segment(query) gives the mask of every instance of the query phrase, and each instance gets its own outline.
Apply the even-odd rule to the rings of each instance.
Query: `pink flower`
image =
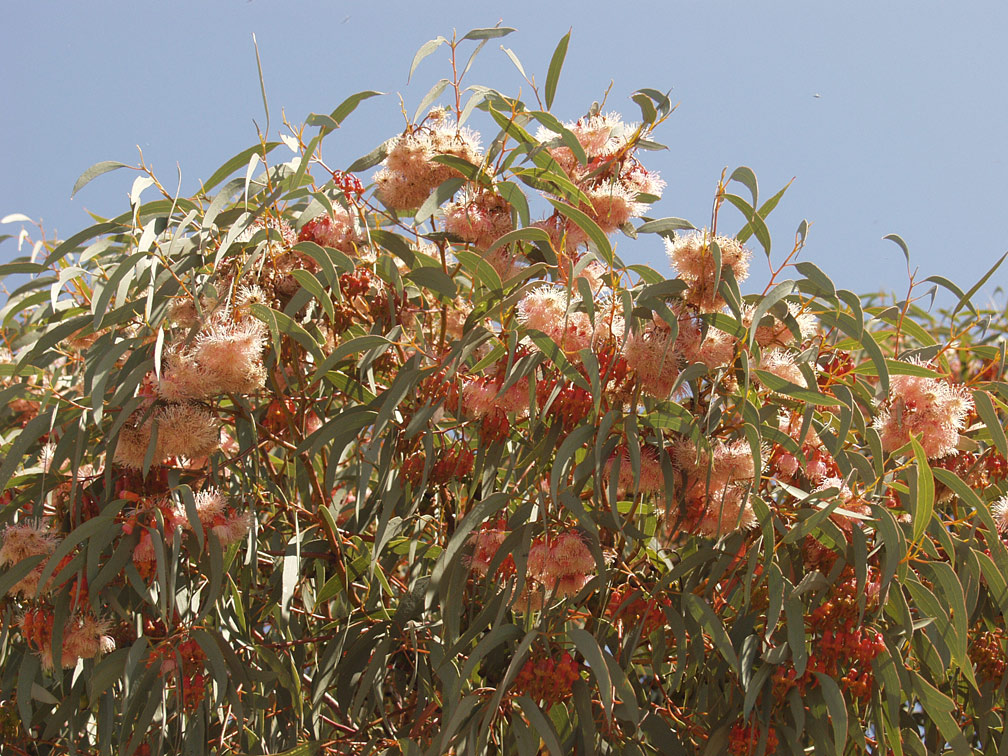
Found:
[[[263,387],[266,377],[262,361],[262,354],[266,339],[266,329],[262,321],[249,317],[234,321],[224,311],[219,311],[205,329],[198,334],[194,343],[171,348],[165,358],[162,378],[158,386],[158,393],[164,398],[174,400],[206,398],[223,393],[252,394]]]
[[[590,206],[582,208],[596,223],[604,233],[609,234],[620,228],[632,218],[640,216],[645,210],[645,205],[636,202],[636,193],[631,191],[616,181],[609,181],[584,190],[590,201]]]
[[[494,523],[486,523],[476,532],[469,536],[469,541],[473,549],[469,562],[470,568],[475,572],[483,576],[488,574],[490,564],[508,534],[506,527],[506,521],[502,518]],[[503,563],[502,568],[507,567]]]
[[[966,386],[952,384],[943,379],[908,375],[892,375],[887,407],[880,412],[872,423],[881,436],[883,449],[891,451],[908,443],[911,436],[917,436],[928,459],[944,457],[954,452],[958,443],[960,431],[964,429],[967,416],[973,406],[973,400]]]
[[[738,529],[751,529],[757,525],[757,520],[749,500],[749,495],[755,476],[755,468],[752,452],[747,441],[740,440],[729,443],[717,440],[710,451],[700,450],[690,441],[684,440],[674,445],[672,451],[673,462],[684,474],[685,518],[688,526],[707,536],[720,537]]]
[[[762,353],[758,368],[777,377],[803,388],[807,388],[807,381],[796,363],[793,355],[782,349],[775,349]]]
[[[666,249],[671,265],[689,286],[686,301],[704,313],[719,311],[725,306],[725,302],[714,283],[724,277],[724,270],[731,270],[737,282],[747,279],[751,253],[734,239],[722,236],[712,237],[704,230],[696,233],[682,235],[673,240],[665,240]],[[721,272],[717,271],[711,244],[716,243],[721,253]]]
[[[555,287],[543,286],[526,294],[518,303],[516,311],[519,322],[527,328],[542,332],[569,354],[591,346],[595,330],[587,313],[570,310],[577,300],[569,300],[565,290]]]
[[[997,529],[999,533],[1008,533],[1008,496],[1003,496],[991,505],[990,510]]]
[[[415,128],[390,141],[384,168],[375,174],[376,194],[388,207],[398,210],[411,210],[419,207],[435,188],[449,178],[459,175],[456,170],[433,160],[436,155],[444,154],[453,155],[478,166],[482,161],[478,136],[468,128],[460,127],[442,117],[432,118],[433,125]]]
[[[244,539],[250,529],[251,519],[249,512],[233,512],[213,526],[211,530],[217,537],[221,544],[225,548]]]
[[[634,476],[629,453],[625,446],[620,446],[606,465],[605,474],[605,484],[608,491],[613,467],[619,462],[619,472],[617,488],[617,495],[621,496],[638,491],[645,494],[664,490],[664,476],[660,460],[660,452],[652,447],[645,446],[640,448],[640,459],[639,478]]]
[[[61,539],[45,525],[28,522],[22,522],[17,524],[8,525],[3,532],[3,543],[0,547],[0,565],[11,567],[24,560],[34,556],[50,556]],[[8,595],[19,595],[28,598],[35,596],[45,563],[36,567],[8,590]]]
[[[458,202],[452,202],[445,206],[445,229],[480,249],[488,249],[496,239],[513,230],[510,205],[499,195],[486,191],[464,195]]]
[[[175,456],[197,459],[205,457],[220,445],[220,426],[214,414],[200,404],[192,402],[179,402],[158,407],[141,423],[145,410],[139,410],[121,429],[114,457],[115,461],[123,466],[141,469],[151,440],[155,421],[158,425],[158,433],[152,463],[158,465]]]
[[[669,325],[655,314],[652,320],[630,334],[627,339],[624,354],[628,368],[634,372],[643,392],[661,399],[667,399],[672,391],[679,374],[682,360],[681,341],[673,337]]]
[[[527,563],[529,577],[541,584],[543,590],[557,598],[561,598],[573,595],[582,589],[595,571],[595,560],[579,535],[573,531],[567,531],[555,537],[538,540],[531,547]]]
[[[756,327],[755,341],[761,347],[775,346],[780,347],[788,346],[795,341],[795,337],[785,321],[767,313]],[[809,338],[817,331],[817,320],[811,312],[804,311],[797,305],[789,302],[787,306],[789,316],[795,321],[799,331],[799,341],[803,342]],[[749,305],[744,308],[742,322],[748,329],[753,326],[753,319],[756,307]]]

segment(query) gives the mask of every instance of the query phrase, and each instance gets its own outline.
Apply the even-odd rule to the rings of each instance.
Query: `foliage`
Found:
[[[272,143],[267,136],[223,165],[192,198],[175,196],[141,163],[126,211],[3,267],[2,274],[27,276],[3,306],[3,544],[0,550],[0,714],[6,753],[709,753],[973,753],[1005,749],[1007,525],[1003,312],[977,309],[953,283],[933,278],[961,300],[953,310],[932,318],[914,292],[894,305],[838,289],[814,263],[798,261],[808,224],[776,266],[765,221],[785,190],[763,200],[752,171],[740,167],[719,183],[709,232],[678,218],[651,216],[664,183],[641,162],[673,105],[659,90],[633,92],[642,120],[632,125],[597,105],[574,123],[550,114],[569,38],[561,40],[533,107],[491,88],[463,85],[462,52],[512,31],[496,27],[424,44],[412,68],[437,49],[450,52],[451,76],[436,83],[405,130],[340,171],[323,161],[322,143],[372,92],[363,92]],[[617,256],[637,240],[666,245],[676,278]],[[773,276],[763,293],[742,295],[750,243],[763,248]],[[102,162],[81,176],[77,189],[123,164]],[[484,151],[469,117],[496,130]]]

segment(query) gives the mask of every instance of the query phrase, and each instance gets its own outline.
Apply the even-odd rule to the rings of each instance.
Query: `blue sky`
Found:
[[[759,178],[762,196],[796,179],[771,219],[775,258],[788,250],[802,218],[813,224],[803,258],[817,263],[838,285],[860,291],[907,291],[904,255],[882,236],[898,232],[908,243],[920,279],[937,273],[967,288],[1008,248],[1008,215],[1004,211],[1008,60],[1003,38],[1008,6],[992,2],[667,2],[351,3],[316,0],[250,0],[70,3],[35,0],[5,5],[0,45],[4,106],[0,111],[0,216],[23,212],[63,238],[92,222],[85,210],[109,216],[125,209],[133,176],[122,171],[102,176],[70,200],[72,183],[85,168],[102,159],[136,163],[138,145],[163,182],[174,186],[179,166],[183,192],[192,192],[218,165],[257,139],[253,121],[265,125],[251,34],[258,39],[275,138],[283,112],[292,123],[331,109],[352,92],[373,88],[393,94],[364,103],[341,130],[327,139],[326,161],[344,166],[402,128],[398,91],[411,114],[428,87],[447,72],[444,56],[428,57],[407,87],[408,66],[417,47],[434,36],[502,22],[519,31],[485,48],[468,81],[532,96],[499,47],[503,42],[541,81],[558,38],[574,28],[554,112],[574,120],[613,83],[607,106],[631,118],[639,112],[627,96],[640,86],[668,90],[679,107],[657,136],[671,149],[648,156],[669,185],[654,214],[680,216],[704,226],[721,169],[749,165]],[[669,271],[658,239],[618,240],[623,258]],[[761,288],[767,264],[755,259],[748,291]],[[0,261],[18,254],[10,239],[0,246]],[[727,207],[721,224],[741,225]],[[1008,267],[986,288],[1008,281]],[[17,234],[21,224],[8,224],[0,232]]]

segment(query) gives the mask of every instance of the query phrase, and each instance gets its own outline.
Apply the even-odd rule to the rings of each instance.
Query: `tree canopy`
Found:
[[[365,157],[326,156],[322,149],[372,90],[234,155],[189,198],[170,192],[147,166],[102,161],[83,174],[73,191],[113,169],[135,171],[128,208],[63,240],[34,242],[32,254],[0,267],[14,283],[0,312],[0,487],[0,738],[11,754],[596,754],[963,754],[1004,752],[1008,598],[1005,313],[971,301],[996,268],[966,292],[943,277],[911,282],[904,301],[837,289],[823,269],[801,257],[809,224],[773,251],[766,220],[788,187],[766,197],[749,167],[722,174],[706,227],[658,212],[665,183],[646,163],[674,106],[662,90],[644,88],[630,94],[635,121],[598,102],[574,120],[551,112],[570,36],[562,38],[540,82],[505,48],[533,93],[529,102],[465,80],[474,55],[513,29],[496,27],[429,41],[416,53],[410,76],[430,53],[447,51],[451,69],[425,96],[403,130],[392,124]],[[661,271],[631,261],[636,244],[664,244],[670,267]],[[957,304],[935,315],[924,308],[930,287],[943,287]],[[764,291],[742,293],[751,265],[770,265]]]

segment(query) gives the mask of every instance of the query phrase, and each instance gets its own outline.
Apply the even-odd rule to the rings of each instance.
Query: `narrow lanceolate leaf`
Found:
[[[987,428],[993,442],[999,453],[1003,456],[1008,456],[1008,440],[989,393],[981,388],[973,391],[973,396],[977,412]]]
[[[938,729],[942,737],[951,748],[955,756],[968,756],[973,752],[960,727],[952,713],[954,706],[953,701],[932,685],[913,669],[908,669],[907,673],[913,682],[913,692],[918,698],[925,712]]]
[[[685,219],[673,217],[668,217],[649,221],[636,228],[636,233],[656,233],[665,236],[671,236],[675,231],[682,230],[692,230],[696,228],[692,223]]]
[[[554,100],[560,75],[563,65],[571,35],[571,30],[562,37],[555,49],[550,61],[548,69],[544,92],[545,101],[547,108],[551,108]]]
[[[918,541],[926,531],[933,513],[935,492],[934,477],[925,452],[916,438],[910,438],[913,449],[916,471],[916,483],[913,502],[912,520],[914,541]]]
[[[614,260],[613,251],[607,236],[592,218],[579,209],[568,204],[552,198],[547,198],[552,205],[564,216],[586,233],[598,252],[608,264],[612,265]]]
[[[431,54],[447,41],[443,36],[440,36],[427,42],[419,48],[412,61],[409,71],[407,82],[409,82],[419,63],[425,58]]]
[[[342,123],[357,107],[363,101],[370,98],[383,95],[384,93],[371,90],[367,90],[357,93],[347,98],[328,115],[311,114],[307,120],[308,124],[320,126],[320,134],[324,135],[335,129],[339,128]]]
[[[766,371],[760,370],[752,370],[753,375],[767,388],[778,393],[818,406],[835,406],[843,404],[838,399],[826,395],[814,390],[797,385]]]
[[[717,649],[733,670],[739,670],[739,661],[721,619],[714,612],[709,603],[702,598],[691,593],[687,593],[682,596],[684,606],[704,631],[710,635]]]
[[[595,637],[585,630],[578,628],[571,628],[568,632],[575,646],[585,659],[589,666],[595,678],[600,699],[607,719],[611,719],[613,706],[612,684],[607,665],[603,655],[604,653]]]
[[[122,168],[128,168],[132,166],[116,161],[102,161],[93,165],[86,170],[79,176],[74,185],[71,194],[71,198],[82,188],[95,178],[105,173]],[[3,222],[9,222],[6,218]]]
[[[466,33],[461,39],[464,40],[484,40],[498,38],[506,36],[515,31],[515,29],[510,27],[505,27],[495,26],[497,27],[479,28],[473,29]]]

